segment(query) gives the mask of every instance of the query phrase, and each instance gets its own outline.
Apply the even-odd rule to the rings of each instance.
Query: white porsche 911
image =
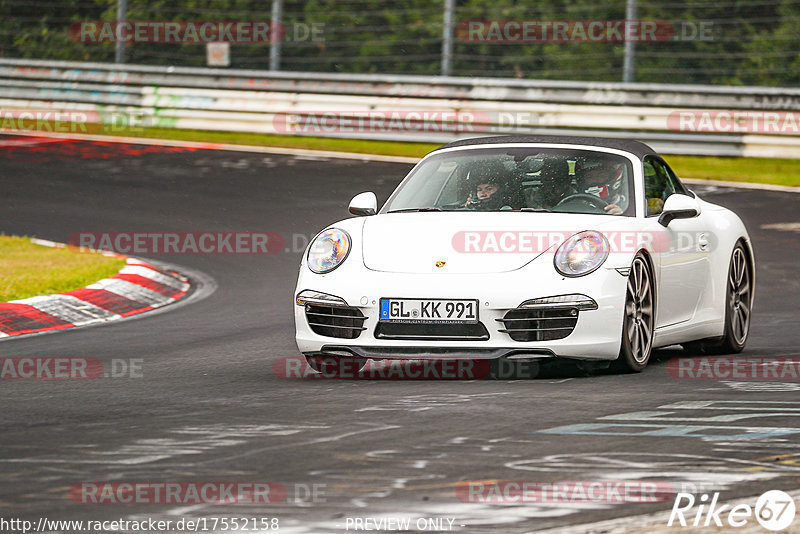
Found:
[[[523,359],[564,358],[612,362],[621,371],[642,371],[655,348],[677,344],[706,353],[741,352],[748,338],[754,290],[754,257],[748,233],[739,217],[725,208],[704,201],[684,186],[661,157],[643,143],[613,139],[549,136],[471,138],[447,144],[422,158],[379,210],[374,192],[354,196],[348,209],[356,216],[331,225],[313,239],[303,256],[295,296],[296,344],[315,370],[345,358],[359,368],[369,359]]]

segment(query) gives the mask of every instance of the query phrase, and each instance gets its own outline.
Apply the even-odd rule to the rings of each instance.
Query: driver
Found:
[[[582,162],[576,163],[576,173],[579,187],[583,193],[594,195],[608,204],[603,208],[607,214],[618,215],[623,213],[622,205],[627,205],[627,200],[624,194],[623,181],[624,164],[601,161],[598,166],[589,169],[585,168]]]
[[[536,191],[532,202],[534,207],[549,210],[555,207],[565,198],[576,192],[572,186],[569,174],[569,163],[564,159],[549,158],[544,160],[539,177],[541,184]]]

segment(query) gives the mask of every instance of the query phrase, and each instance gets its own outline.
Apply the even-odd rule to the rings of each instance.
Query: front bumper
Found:
[[[524,268],[512,272],[483,274],[456,274],[442,273],[410,274],[370,271],[361,266],[357,269],[338,269],[326,275],[317,275],[302,269],[295,295],[305,290],[313,290],[340,297],[350,306],[358,309],[366,318],[363,322],[363,330],[355,339],[342,339],[316,334],[310,327],[303,306],[295,304],[296,341],[300,351],[306,355],[319,354],[366,357],[376,359],[481,359],[534,357],[539,358],[564,357],[591,360],[612,360],[617,358],[620,348],[627,278],[621,275],[611,266],[606,266],[584,277],[568,278],[559,275],[549,262],[533,262]],[[488,332],[488,340],[419,339],[384,339],[376,336],[380,298],[478,299],[479,319]],[[579,310],[574,330],[562,339],[543,341],[514,341],[498,320],[527,300],[568,294],[581,294],[590,297],[597,305],[597,310]]]
[[[414,347],[383,346],[379,347],[350,345],[341,345],[333,343],[326,343],[319,351],[303,353],[309,356],[314,355],[348,357],[356,357],[376,359],[419,360],[435,360],[439,359],[454,360],[484,360],[502,358],[513,359],[546,358],[556,356],[548,349],[518,348],[455,347],[412,346]]]

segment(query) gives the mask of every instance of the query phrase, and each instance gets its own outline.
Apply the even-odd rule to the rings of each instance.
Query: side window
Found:
[[[680,194],[691,195],[689,191],[680,181],[677,176],[671,168],[665,162],[661,162],[667,173],[669,175],[674,186],[675,192]]]
[[[676,191],[675,180],[671,174],[659,160],[651,156],[647,156],[644,161],[644,172],[645,194],[649,216],[658,215],[663,211],[664,201],[671,195],[677,192],[683,191]]]

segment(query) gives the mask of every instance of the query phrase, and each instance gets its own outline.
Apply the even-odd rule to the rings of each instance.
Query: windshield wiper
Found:
[[[422,208],[407,208],[405,209],[391,210],[386,213],[416,212],[439,212],[444,211],[440,208],[436,207],[424,207]]]
[[[524,207],[517,210],[513,210],[516,211],[531,212],[535,212],[552,213],[552,210],[544,208],[538,208]]]

